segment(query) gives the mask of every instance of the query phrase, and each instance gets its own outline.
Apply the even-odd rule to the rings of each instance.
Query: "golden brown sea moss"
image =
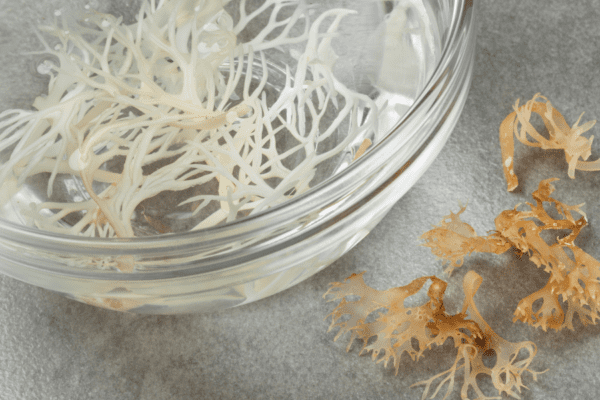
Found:
[[[508,250],[512,246],[502,237],[494,234],[484,237],[478,236],[473,228],[468,224],[461,221],[460,216],[465,210],[467,206],[463,206],[456,214],[452,212],[443,218],[438,225],[434,225],[434,229],[431,230],[422,235],[421,239],[425,241],[423,245],[431,248],[432,252],[441,259],[445,260],[449,264],[445,272],[451,274],[454,269],[460,267],[463,263],[464,257],[474,252],[486,252],[500,254]]]
[[[546,98],[538,93],[524,105],[519,107],[519,99],[513,107],[514,111],[507,116],[500,126],[499,132],[503,166],[505,177],[507,181],[507,190],[512,192],[518,185],[518,179],[514,172],[514,136],[523,144],[533,147],[539,147],[543,149],[557,149],[564,150],[568,167],[568,176],[573,179],[576,169],[588,171],[600,171],[600,159],[592,162],[585,161],[591,155],[592,135],[589,139],[581,136],[585,132],[592,128],[596,121],[589,121],[579,127],[582,114],[573,126],[569,127],[561,113],[557,111]],[[548,132],[548,138],[543,136],[531,125],[530,120],[532,112],[538,114],[542,119]]]
[[[425,386],[422,399],[429,395],[433,385],[437,386],[432,397],[445,388],[444,400],[453,391],[456,374],[463,370],[464,379],[461,388],[461,399],[468,399],[469,390],[475,393],[478,399],[490,399],[480,389],[477,378],[481,375],[488,375],[500,395],[504,393],[515,398],[524,386],[522,382],[522,375],[529,371],[535,380],[539,373],[528,369],[537,351],[535,344],[531,342],[511,343],[498,336],[484,320],[477,309],[473,299],[482,281],[481,277],[471,270],[466,275],[463,282],[465,298],[461,313],[451,315],[446,312],[443,301],[447,283],[433,276],[418,278],[405,286],[379,291],[366,285],[361,274],[353,274],[343,282],[333,282],[324,297],[331,301],[341,300],[331,314],[332,320],[329,330],[340,328],[334,340],[350,331],[351,337],[347,351],[355,339],[360,339],[364,342],[360,353],[371,352],[373,360],[386,364],[393,361],[397,374],[402,354],[406,352],[411,359],[416,360],[428,349],[452,339],[457,351],[456,359],[451,368],[428,379],[414,384]],[[405,307],[404,301],[421,290],[428,280],[432,282],[427,293],[429,300],[420,306]],[[484,364],[484,357],[495,351],[497,361],[490,368]],[[357,301],[347,301],[346,296],[361,296]],[[375,317],[374,322],[366,322],[368,315]],[[349,319],[341,321],[347,315]],[[412,345],[416,340],[417,346]]]
[[[464,208],[459,213],[448,216],[453,222],[449,224],[442,224],[421,236],[425,241],[424,245],[431,248],[433,253],[450,263],[452,269],[461,265],[457,261],[474,251],[500,253],[512,247],[529,256],[530,260],[550,274],[548,283],[545,287],[521,300],[516,309],[514,319],[525,322],[535,327],[550,328],[558,330],[565,328],[573,329],[573,318],[576,313],[584,325],[595,324],[600,315],[600,263],[574,243],[582,228],[588,224],[585,214],[581,209],[582,205],[567,205],[551,197],[555,189],[551,182],[558,180],[554,178],[541,181],[538,189],[531,194],[536,203],[526,203],[530,210],[505,210],[495,220],[496,232],[484,237],[477,236],[472,228],[458,217]],[[543,231],[568,230],[569,234],[549,244],[542,237]],[[560,217],[554,218],[544,208],[544,202],[552,204]],[[534,311],[534,303],[539,300],[541,306]],[[574,213],[580,214],[575,220]],[[564,308],[562,302],[567,303]]]

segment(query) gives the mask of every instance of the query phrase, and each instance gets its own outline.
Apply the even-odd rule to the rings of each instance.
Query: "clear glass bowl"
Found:
[[[204,312],[242,305],[272,295],[296,284],[329,265],[361,241],[421,176],[439,153],[455,125],[466,100],[471,78],[475,46],[475,2],[466,0],[410,0],[388,1],[341,0],[324,2],[310,12],[313,18],[337,6],[360,11],[332,42],[338,56],[334,71],[337,78],[353,89],[368,95],[380,105],[379,130],[369,138],[373,143],[363,155],[353,160],[363,138],[354,142],[322,169],[321,177],[311,182],[311,189],[283,203],[235,221],[196,231],[132,238],[90,238],[53,233],[23,225],[11,199],[3,199],[0,223],[0,271],[9,276],[89,304],[115,310],[154,314]],[[0,15],[4,28],[1,44],[3,61],[0,65],[0,111],[9,108],[30,108],[32,100],[43,92],[48,83],[39,76],[40,56],[20,55],[19,48],[35,49],[35,34],[26,35],[17,29],[75,9],[98,8],[102,11],[132,19],[140,4],[113,2],[58,0],[3,11]],[[284,50],[272,53],[271,65],[277,65]],[[270,90],[279,89],[275,80]]]

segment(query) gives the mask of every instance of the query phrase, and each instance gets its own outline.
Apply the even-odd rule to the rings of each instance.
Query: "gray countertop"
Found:
[[[139,316],[93,308],[5,277],[0,277],[0,399],[200,399],[269,398],[420,399],[422,390],[410,385],[450,366],[455,354],[451,344],[428,352],[418,363],[403,358],[397,377],[392,369],[358,354],[358,342],[346,353],[347,338],[333,342],[334,332],[327,333],[329,322],[323,319],[335,306],[321,299],[329,284],[366,269],[365,282],[379,289],[404,285],[420,275],[441,274],[442,266],[426,247],[418,246],[418,237],[452,210],[457,212],[459,202],[470,204],[462,217],[481,234],[494,228],[493,219],[500,212],[528,200],[542,178],[557,177],[555,197],[570,205],[585,202],[589,225],[581,234],[576,244],[600,260],[600,173],[576,172],[576,180],[567,179],[565,159],[561,152],[546,153],[517,144],[516,163],[522,186],[514,193],[506,193],[497,129],[517,98],[528,100],[538,91],[548,97],[571,125],[584,110],[584,121],[600,117],[600,1],[505,1],[479,0],[479,31],[476,62],[471,91],[457,127],[439,157],[423,177],[359,245],[321,273],[280,294],[243,307],[207,315]],[[526,260],[520,261],[513,251],[502,255],[473,255],[449,279],[447,309],[457,311],[462,301],[461,277],[471,268],[485,279],[475,299],[483,316],[501,336],[511,341],[532,340],[539,348],[531,368],[548,371],[534,381],[526,374],[522,399],[593,399],[600,395],[600,325],[584,327],[578,322],[574,331],[547,332],[510,321],[518,300],[542,286],[547,275]],[[600,155],[600,146],[595,144],[592,155]],[[449,399],[461,397],[455,392]]]

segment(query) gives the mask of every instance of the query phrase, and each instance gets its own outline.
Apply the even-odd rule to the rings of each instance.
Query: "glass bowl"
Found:
[[[361,241],[421,176],[437,156],[457,122],[468,93],[475,51],[475,2],[466,0],[401,0],[395,1],[333,0],[321,3],[273,0],[235,0],[227,4],[227,12],[234,25],[243,17],[241,10],[264,10],[237,36],[237,42],[251,41],[269,22],[270,15],[283,3],[288,4],[271,22],[277,23],[293,16],[297,7],[303,7],[300,15],[308,21],[332,21],[331,11],[342,8],[353,10],[335,31],[322,31],[318,39],[331,45],[308,62],[330,65],[336,80],[378,106],[376,114],[364,108],[357,114],[364,121],[376,115],[376,128],[362,136],[357,136],[325,163],[319,164],[310,179],[309,189],[282,202],[214,226],[173,233],[159,230],[164,221],[151,224],[159,231],[146,236],[105,238],[76,236],[38,228],[27,219],[24,203],[36,204],[45,201],[48,175],[29,180],[21,187],[5,176],[0,202],[0,270],[6,275],[92,305],[120,311],[155,314],[206,312],[242,305],[285,290],[326,267]],[[33,25],[60,22],[65,13],[84,18],[94,9],[123,18],[124,23],[134,23],[141,2],[55,0],[5,8],[0,14],[3,32],[0,44],[3,61],[0,65],[0,112],[7,109],[30,109],[34,99],[48,89],[48,58],[37,51],[23,54],[23,49],[40,50]],[[262,50],[271,80],[266,84],[275,97],[285,92],[287,63],[298,59],[298,43],[291,41],[283,46]],[[10,163],[13,146],[0,147],[0,162],[5,166]],[[210,1],[181,0],[187,7],[210,6]],[[149,7],[165,7],[176,1],[151,1]],[[11,140],[5,126],[0,141]],[[150,218],[137,208],[137,219]],[[281,28],[263,39],[267,40],[281,32]],[[232,67],[225,62],[218,67],[226,70]]]

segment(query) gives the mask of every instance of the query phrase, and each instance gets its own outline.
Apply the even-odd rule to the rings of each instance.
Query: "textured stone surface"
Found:
[[[509,111],[516,98],[529,99],[536,91],[544,93],[572,124],[583,110],[589,119],[600,118],[600,82],[597,78],[600,67],[600,19],[598,1],[480,1],[477,57],[471,93],[453,136],[427,173],[392,210],[387,218],[357,247],[326,270],[286,292],[244,307],[208,315],[168,316],[136,316],[107,311],[81,304],[4,277],[0,277],[0,399],[197,399],[272,398],[419,399],[422,391],[410,385],[450,365],[454,353],[450,347],[435,350],[418,363],[403,361],[398,375],[365,357],[359,357],[357,346],[345,353],[346,340],[333,343],[333,333],[326,333],[329,321],[322,320],[334,307],[320,299],[330,282],[341,280],[353,273],[367,270],[365,281],[379,289],[402,285],[423,274],[440,274],[441,266],[426,248],[417,246],[417,237],[450,210],[457,211],[459,202],[470,202],[464,217],[480,234],[493,228],[493,218],[497,213],[527,200],[541,178],[558,176],[556,197],[571,204],[585,202],[590,224],[577,243],[596,258],[600,258],[600,173],[578,173],[575,182],[567,178],[565,161],[559,153],[545,158],[535,149],[518,147],[516,160],[522,186],[516,193],[506,193],[497,134],[499,124]],[[473,256],[450,278],[448,309],[459,307],[461,296],[460,282],[468,267],[475,270],[485,278],[476,301],[484,317],[500,335],[512,341],[529,339],[538,344],[538,355],[532,367],[548,371],[535,382],[525,378],[530,389],[522,394],[523,400],[592,399],[600,393],[600,326],[584,327],[577,324],[575,332],[545,333],[510,321],[518,300],[543,285],[545,274],[512,255],[494,256]],[[20,0],[0,0],[0,5],[20,5]],[[597,144],[593,154],[600,154]]]

